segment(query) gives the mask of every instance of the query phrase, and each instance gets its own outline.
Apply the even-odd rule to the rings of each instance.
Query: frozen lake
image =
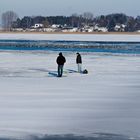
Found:
[[[37,140],[104,140],[140,140],[140,58],[140,48],[139,35],[82,35],[38,34],[0,34],[0,118],[0,138],[16,139]],[[59,51],[62,51],[67,61],[64,67],[64,75],[61,79],[57,77],[57,71],[56,58],[58,55]],[[79,50],[83,59],[83,63],[82,68],[88,70],[89,74],[81,74],[77,73],[77,67],[75,63],[76,53]]]
[[[122,136],[134,137],[137,137],[138,140],[140,136],[140,84],[140,59],[139,55],[129,54],[121,54],[90,52],[81,52],[83,59],[83,68],[88,69],[89,74],[85,75],[75,72],[77,69],[75,62],[76,52],[63,52],[63,53],[67,60],[67,62],[64,68],[64,77],[60,78],[55,76],[57,67],[55,60],[58,55],[58,51],[9,51],[0,51],[0,120],[0,137],[7,137],[22,138],[26,136],[41,136],[46,134],[51,135],[71,134],[87,136],[93,136],[102,140],[106,138],[114,140],[118,139],[122,140],[126,139]]]

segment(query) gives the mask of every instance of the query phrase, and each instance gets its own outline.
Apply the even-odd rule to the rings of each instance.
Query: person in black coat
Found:
[[[63,68],[64,64],[66,61],[66,60],[62,53],[60,52],[58,57],[57,57],[56,61],[58,65],[58,77],[62,77],[63,72]]]
[[[75,53],[77,54],[76,61],[78,68],[78,72],[81,73],[82,71],[82,58],[80,54],[81,53]]]

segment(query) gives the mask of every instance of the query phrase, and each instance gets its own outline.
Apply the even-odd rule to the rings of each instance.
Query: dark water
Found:
[[[92,52],[102,52],[117,53],[121,53],[136,54],[140,54],[140,42],[101,42],[83,41],[52,41],[34,40],[0,40],[0,50],[36,50],[53,51],[69,51]]]

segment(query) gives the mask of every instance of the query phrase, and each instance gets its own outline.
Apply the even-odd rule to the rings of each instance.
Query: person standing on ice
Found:
[[[66,61],[65,57],[63,56],[62,52],[60,52],[58,57],[57,57],[56,61],[58,65],[58,77],[62,77],[63,73],[63,68],[64,64]]]
[[[82,58],[80,54],[81,53],[75,53],[77,54],[76,61],[78,68],[78,72],[81,73],[82,71]]]

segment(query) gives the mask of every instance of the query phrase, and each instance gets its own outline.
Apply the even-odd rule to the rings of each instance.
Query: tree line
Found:
[[[80,15],[75,13],[70,16],[29,16],[24,16],[23,18],[19,18],[17,14],[15,12],[11,11],[8,11],[2,14],[2,16],[1,21],[2,19],[2,25],[3,29],[7,30],[11,30],[13,28],[22,28],[24,29],[31,28],[34,24],[39,23],[43,24],[45,28],[49,27],[54,24],[59,24],[61,29],[61,26],[69,27],[73,27],[82,28],[86,26],[93,26],[97,25],[100,27],[105,27],[109,30],[107,31],[115,31],[114,27],[117,25],[125,25],[125,27],[124,31],[129,32],[133,32],[139,30],[140,30],[140,16],[135,17],[124,15],[126,14],[121,13],[117,13],[105,15],[101,15],[96,17],[94,17],[92,13],[88,12],[81,14]]]

